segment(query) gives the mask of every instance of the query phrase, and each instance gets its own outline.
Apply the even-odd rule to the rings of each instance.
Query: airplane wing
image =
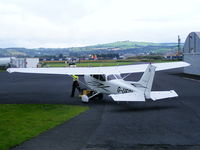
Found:
[[[148,65],[149,64],[139,64],[135,65],[127,65],[121,66],[103,67],[80,67],[70,68],[66,67],[60,68],[9,68],[6,70],[10,73],[16,72],[25,73],[31,73],[50,74],[56,74],[81,75],[100,74],[116,74],[133,73],[144,72],[146,69]],[[184,67],[191,65],[187,63],[182,61],[183,62],[177,62],[161,63],[157,63],[151,64],[155,66],[156,66],[156,71],[164,70],[169,69]]]

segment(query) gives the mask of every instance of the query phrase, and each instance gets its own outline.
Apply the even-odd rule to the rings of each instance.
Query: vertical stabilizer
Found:
[[[146,99],[150,99],[151,98],[150,95],[152,86],[155,73],[155,71],[156,67],[150,64],[149,64],[147,68],[143,74],[141,78],[141,79],[136,83],[140,85],[140,87],[142,87],[143,92],[144,90],[145,97]]]

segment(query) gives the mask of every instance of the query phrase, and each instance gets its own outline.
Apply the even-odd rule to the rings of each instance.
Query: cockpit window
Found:
[[[99,80],[104,81],[106,81],[105,76],[106,75],[99,75]]]
[[[122,79],[121,75],[119,74],[115,74],[115,77],[118,79]]]
[[[107,80],[113,80],[117,78],[113,75],[108,75],[107,78]]]
[[[105,75],[91,75],[92,77],[98,80],[105,81],[107,81],[105,79]]]
[[[92,77],[98,80],[99,79],[99,75],[92,75]]]

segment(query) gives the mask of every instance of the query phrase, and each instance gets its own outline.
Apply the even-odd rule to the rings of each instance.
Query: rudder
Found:
[[[152,87],[154,77],[155,73],[155,71],[156,67],[150,64],[149,64],[147,68],[143,74],[141,78],[137,83],[138,84],[141,86],[144,91],[144,94],[146,99],[150,99],[151,98],[150,95]]]

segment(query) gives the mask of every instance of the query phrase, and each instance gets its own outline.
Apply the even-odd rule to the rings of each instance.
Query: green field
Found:
[[[67,67],[68,65],[64,63],[44,63],[46,64],[42,67]]]
[[[173,62],[172,60],[168,60],[154,59],[135,59],[137,58],[133,59],[119,60],[102,60],[92,61],[94,60],[83,61],[79,63],[76,64],[77,67],[93,67],[106,66],[110,66],[127,65],[134,64],[136,62],[149,62],[156,63],[169,62]],[[43,67],[68,67],[68,64],[66,64],[63,62],[47,62],[49,63],[45,63],[44,62]]]
[[[133,62],[120,62],[112,61],[110,62],[85,62],[77,63],[76,66],[79,67],[92,67],[107,66],[111,66],[122,65],[126,65],[133,64]],[[51,62],[53,63],[44,63],[46,64],[42,67],[68,67],[68,64],[62,63],[57,63]]]
[[[33,137],[38,135],[42,132],[43,132],[72,118],[89,109],[87,108],[89,107],[75,106],[65,105],[57,104],[59,105],[47,104],[0,104],[0,150],[7,150],[10,148],[20,144],[25,141]]]
[[[87,66],[92,67],[107,66],[114,66],[121,65],[125,65],[134,64],[131,62],[86,62],[82,63],[77,63],[77,67],[89,67]]]
[[[6,68],[5,68],[1,66],[0,67],[0,72],[2,72],[6,71]]]

